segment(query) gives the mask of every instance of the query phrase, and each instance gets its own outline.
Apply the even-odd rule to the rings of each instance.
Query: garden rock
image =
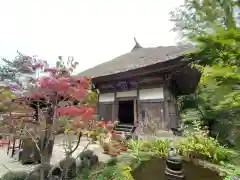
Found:
[[[56,176],[61,177],[62,172],[60,167],[58,166],[60,165],[55,165],[57,166],[54,166],[51,170],[50,174],[53,176]]]
[[[80,154],[80,159],[83,161],[85,161],[85,165],[86,164],[92,166],[98,163],[99,159],[97,155],[92,151],[91,150],[87,150],[83,152]],[[87,159],[88,161],[88,163],[86,163]]]
[[[87,151],[83,151],[80,155],[80,160],[81,160],[79,165],[78,168],[81,172],[82,169],[88,169],[93,166],[97,164],[99,162],[99,158],[98,157],[94,152],[90,150],[85,150]]]
[[[71,157],[67,157],[67,158],[61,161],[60,161],[59,165],[60,163],[60,167],[62,170],[62,176],[64,180],[67,180],[75,178],[77,175],[76,166],[76,162],[75,158]]]
[[[80,158],[82,161],[84,157],[86,157],[90,159],[94,154],[93,151],[89,150],[86,150],[80,153]]]

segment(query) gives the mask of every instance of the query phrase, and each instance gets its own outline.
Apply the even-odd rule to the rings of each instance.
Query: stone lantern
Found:
[[[185,180],[185,177],[183,171],[183,165],[182,158],[178,155],[174,149],[175,148],[170,148],[168,155],[166,159],[166,167],[165,172],[166,180]]]

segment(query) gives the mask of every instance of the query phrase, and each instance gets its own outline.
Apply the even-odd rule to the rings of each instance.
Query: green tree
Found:
[[[16,108],[16,107],[12,102],[11,104],[11,99],[16,97],[15,96],[9,89],[4,88],[0,88],[0,113],[10,112],[8,111],[11,109]]]
[[[217,137],[224,143],[230,143],[230,139],[233,139],[235,124],[240,121],[239,113],[240,115],[240,61],[240,30],[236,25],[232,7],[240,5],[232,1],[202,0],[187,0],[184,6],[172,13],[173,20],[176,22],[175,30],[179,30],[186,39],[191,41],[195,45],[196,50],[187,54],[189,60],[191,64],[199,68],[202,72],[202,77],[198,87],[195,93],[187,96],[179,97],[182,112],[186,112],[183,117],[187,122],[197,122],[204,126],[208,126],[211,136]]]
[[[23,54],[17,51],[17,55],[13,60],[9,60],[6,58],[2,58],[2,62],[0,65],[0,81],[4,81],[3,80],[7,81],[11,84],[17,85],[22,87],[23,85],[23,83],[28,83],[34,80],[36,76],[37,70],[36,72],[37,68],[36,65],[42,65],[47,66],[47,61],[44,61],[39,59],[35,56],[31,57]]]
[[[200,36],[205,35],[210,33],[214,33],[216,28],[221,27],[227,29],[235,28],[236,24],[235,22],[236,18],[233,13],[234,13],[234,7],[238,7],[240,3],[239,1],[225,0],[185,0],[184,5],[180,6],[170,13],[171,19],[175,24],[174,30],[180,32],[183,38],[194,40],[196,36]]]

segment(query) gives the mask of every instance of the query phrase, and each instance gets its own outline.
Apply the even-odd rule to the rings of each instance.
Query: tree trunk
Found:
[[[40,134],[40,144],[41,164],[42,168],[40,169],[40,180],[44,180],[45,178],[44,172],[44,168],[43,167],[46,165],[50,165],[54,143],[53,132],[52,134],[53,124],[54,112],[54,108],[50,107],[49,107],[46,114],[46,123],[44,131]]]
[[[53,122],[54,112],[54,108],[50,107],[49,107],[47,111],[46,118],[46,127],[42,136],[41,137],[41,144],[42,160],[44,164],[49,163],[51,163],[50,162],[52,155],[53,148],[54,144],[53,130]]]

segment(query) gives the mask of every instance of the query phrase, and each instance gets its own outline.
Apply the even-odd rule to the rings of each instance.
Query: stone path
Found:
[[[35,167],[37,165],[23,165],[17,161],[16,160],[16,159],[10,157],[6,152],[7,152],[7,148],[5,147],[1,148],[0,149],[0,159],[1,157],[0,164],[0,177],[4,174],[10,170],[10,171],[14,171],[29,170],[29,171]],[[56,164],[62,159],[65,157],[64,152],[64,150],[62,144],[62,140],[65,138],[61,135],[56,138],[55,143],[53,150],[53,156],[52,154],[51,164]],[[102,148],[97,144],[90,144],[87,149],[93,150],[94,151],[96,155],[98,155],[100,161],[105,162],[109,160],[110,158],[108,155],[104,154]],[[88,143],[88,141],[86,140],[82,140],[77,150],[73,153],[73,157],[77,157]]]

